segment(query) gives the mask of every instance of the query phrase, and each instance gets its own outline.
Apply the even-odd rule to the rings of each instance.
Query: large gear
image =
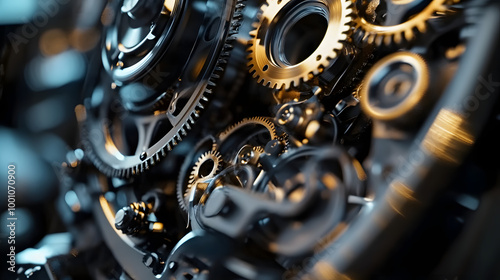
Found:
[[[403,21],[394,24],[384,25],[380,25],[376,23],[372,23],[363,16],[358,15],[355,20],[355,26],[362,40],[363,41],[370,44],[383,45],[381,44],[389,45],[393,42],[397,44],[402,43],[403,39],[410,41],[415,38],[415,32],[425,33],[427,29],[427,21],[438,13],[442,13],[448,11],[448,0],[432,0],[420,11]],[[419,2],[415,0],[409,1],[400,1],[400,4],[395,3],[392,5],[408,5],[417,2]],[[368,7],[372,15],[377,7]],[[397,14],[385,11],[383,11],[389,14]],[[397,13],[398,17],[404,13]],[[386,0],[389,2],[397,2],[395,1]],[[369,2],[371,4],[376,2]]]
[[[154,64],[137,67],[137,75],[146,75],[141,73],[145,71],[149,77],[158,78],[157,88],[147,90],[145,81],[137,82],[136,77],[123,69],[125,62],[117,62],[122,69],[116,70],[114,65],[108,65],[107,51],[103,52],[103,62],[111,68],[110,78],[104,76],[105,84],[111,84],[111,90],[105,86],[98,86],[86,101],[85,105],[87,112],[80,114],[82,122],[83,145],[99,170],[109,176],[118,177],[128,177],[143,172],[159,161],[181,141],[199,117],[223,72],[239,27],[242,16],[243,0],[234,1],[224,0],[201,0],[199,1],[182,1],[181,14],[171,28],[165,31],[164,38],[151,49],[157,52],[159,47],[164,48],[162,59],[154,60]],[[207,5],[207,9],[199,10],[196,5]],[[175,79],[171,79],[172,74],[170,70],[174,71]],[[108,51],[110,47],[108,43],[104,49]],[[184,60],[181,54],[189,54]],[[143,111],[143,105],[151,109]],[[123,94],[123,90],[128,90],[129,94]],[[123,5],[122,10],[130,12]],[[145,39],[155,37],[147,35]],[[178,52],[180,46],[185,48]],[[185,11],[191,8],[192,12]],[[187,31],[180,28],[191,29]]]
[[[294,0],[270,1],[262,6],[259,20],[251,34],[253,38],[249,44],[248,65],[253,76],[258,82],[270,87],[279,89],[283,88],[288,89],[310,79],[332,65],[343,46],[343,41],[347,39],[352,10],[350,0]],[[311,38],[303,37],[313,34]]]

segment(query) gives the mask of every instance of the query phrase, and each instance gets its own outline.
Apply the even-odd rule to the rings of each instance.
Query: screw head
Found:
[[[146,152],[142,152],[140,155],[140,160],[144,161],[145,160],[147,159],[147,153]]]
[[[173,272],[178,268],[176,267],[178,267],[176,262],[171,261],[168,265],[169,270]]]

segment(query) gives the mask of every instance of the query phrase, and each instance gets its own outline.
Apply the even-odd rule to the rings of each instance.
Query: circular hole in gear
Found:
[[[301,18],[292,25],[287,33],[283,35],[282,42],[284,42],[283,49],[285,60],[291,65],[295,65],[302,62],[312,55],[321,43],[326,33],[328,26],[328,22],[324,15],[317,13],[312,13]]]
[[[199,176],[203,178],[211,174],[215,167],[215,162],[211,159],[207,159],[206,161],[202,163],[199,169]]]

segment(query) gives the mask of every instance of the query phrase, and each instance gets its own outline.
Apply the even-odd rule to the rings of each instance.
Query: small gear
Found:
[[[261,12],[258,17],[260,21],[255,24],[255,29],[249,34],[253,37],[249,43],[248,54],[250,72],[259,82],[266,86],[277,89],[288,89],[310,80],[316,75],[320,74],[334,62],[343,46],[343,41],[347,39],[347,34],[350,30],[349,25],[352,20],[352,2],[348,0],[292,0],[274,1],[270,0],[261,7]]]
[[[382,45],[382,44],[389,45],[393,42],[399,45],[405,39],[409,41],[415,38],[415,32],[425,33],[427,29],[427,21],[438,13],[443,13],[449,10],[448,6],[449,0],[433,0],[428,3],[426,7],[412,16],[401,22],[384,25],[370,22],[373,20],[368,20],[363,16],[358,15],[355,20],[355,27],[359,33],[359,35],[364,42],[371,44]],[[395,10],[402,9],[404,5],[409,5],[418,1],[413,0],[411,1],[401,1],[403,4],[392,4],[396,6]],[[371,10],[369,14],[374,14],[376,7],[370,4],[380,2],[374,1],[369,4],[367,10]],[[403,15],[405,13],[385,11],[389,14]],[[386,1],[390,3],[397,1]]]
[[[187,187],[184,193],[184,196],[180,206],[184,211],[188,211],[189,200],[189,196],[194,187],[195,188],[199,189],[202,193],[208,184],[210,180],[214,178],[221,170],[223,165],[223,161],[222,157],[219,152],[215,150],[212,150],[205,153],[199,157],[193,168],[189,178],[189,182]]]
[[[223,161],[222,157],[218,151],[213,150],[203,154],[198,160],[194,166],[189,179],[189,184],[193,184],[200,180],[204,180],[212,178],[215,176],[222,166]]]
[[[217,150],[217,146],[215,138],[211,136],[208,136],[197,143],[186,157],[180,169],[176,187],[176,194],[179,205],[186,215],[188,210],[185,198],[185,194],[191,181],[192,174],[193,168],[199,161],[202,156],[207,153],[215,153]]]

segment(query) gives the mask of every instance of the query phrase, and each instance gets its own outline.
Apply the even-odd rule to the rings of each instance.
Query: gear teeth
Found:
[[[230,54],[233,48],[233,42],[237,39],[237,35],[243,19],[243,11],[245,7],[244,0],[238,0],[233,2],[233,9],[229,20],[230,24],[226,30],[225,38],[216,63],[208,80],[204,92],[202,92],[196,104],[189,104],[190,108],[194,108],[188,115],[184,123],[177,127],[177,131],[175,135],[160,148],[156,153],[151,152],[149,157],[136,164],[122,168],[113,168],[107,164],[99,157],[95,153],[91,142],[83,137],[82,144],[87,154],[98,170],[108,176],[119,177],[130,177],[141,173],[147,170],[167,156],[168,152],[172,151],[175,146],[182,140],[182,136],[186,136],[191,129],[195,122],[200,116],[200,111],[204,109],[208,100],[207,95],[212,94],[213,88],[216,88],[216,82],[220,79],[225,67],[228,63],[227,58]],[[164,97],[157,101],[153,108],[153,112],[169,103],[167,100],[172,97],[177,87],[173,86],[166,93]],[[82,124],[82,133],[89,137],[88,129],[84,121]]]
[[[396,33],[398,34],[394,34],[394,42],[397,44],[401,44],[402,42],[402,37],[400,33]],[[386,44],[387,46],[387,43]]]
[[[426,32],[426,24],[423,22],[421,22],[417,24],[416,27],[419,31],[419,32],[423,33]]]
[[[289,89],[297,86],[312,79],[311,74],[314,76],[322,73],[325,68],[330,66],[344,46],[343,42],[348,40],[352,22],[352,16],[354,15],[353,2],[349,0],[341,0],[342,7],[340,12],[341,16],[339,24],[341,28],[336,28],[332,32],[334,23],[329,23],[327,33],[334,32],[333,44],[330,41],[331,48],[331,52],[323,54],[311,55],[303,65],[311,65],[309,69],[305,70],[295,73],[291,70],[288,71],[291,75],[282,75],[288,69],[273,63],[272,64],[267,51],[260,47],[260,41],[267,39],[258,37],[263,36],[267,36],[268,30],[267,22],[274,21],[277,15],[286,7],[290,0],[284,0],[282,1],[269,1],[262,5],[257,16],[258,20],[252,24],[253,29],[249,34],[251,38],[248,43],[247,54],[249,72],[258,84],[274,89]],[[277,76],[288,76],[285,78],[276,79]],[[322,49],[321,44],[317,49]],[[280,75],[272,75],[278,73],[282,74]],[[269,62],[265,62],[266,58]]]
[[[414,37],[413,31],[411,30],[406,30],[405,32],[404,30],[404,35],[406,40],[411,41]]]
[[[185,189],[186,190],[182,190],[184,186],[178,185],[177,197],[180,207],[184,211],[188,212],[188,202],[186,201],[190,192],[192,188],[196,186],[197,182],[201,179],[208,180],[214,177],[219,173],[223,165],[223,161],[222,157],[216,148],[216,144],[214,142],[212,150],[206,152],[199,156],[194,165],[190,167],[191,171],[189,175],[187,185]],[[198,176],[201,165],[208,159],[210,159],[214,162],[214,166],[210,173],[203,178]]]
[[[354,29],[363,42],[370,44],[375,44],[379,46],[383,45],[388,46],[393,43],[398,44],[403,44],[403,38],[407,41],[413,41],[416,37],[415,31],[421,34],[427,32],[427,21],[438,13],[446,13],[449,9],[447,0],[433,0],[421,11],[405,22],[397,25],[389,26],[380,26],[369,23],[363,18],[358,16],[355,19]],[[383,39],[379,39],[379,37],[383,37]]]
[[[265,1],[267,2],[263,4],[260,8],[260,14],[262,15],[267,9],[270,5],[269,1]]]
[[[249,124],[258,124],[262,125],[267,128],[270,133],[271,137],[271,139],[276,139],[277,137],[276,127],[274,123],[268,118],[264,117],[255,117],[251,118],[246,118],[232,125],[228,128],[222,132],[221,132],[217,138],[221,141],[223,141],[231,134],[235,131],[239,129],[239,128]]]

